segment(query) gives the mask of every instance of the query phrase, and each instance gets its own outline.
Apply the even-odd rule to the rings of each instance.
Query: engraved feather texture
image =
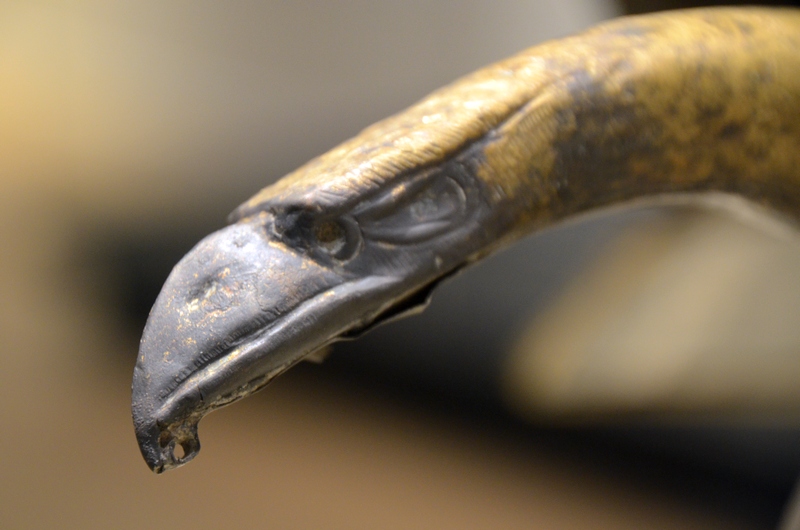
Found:
[[[232,214],[231,224],[204,239],[176,265],[154,306],[143,335],[133,383],[133,416],[142,455],[156,473],[185,464],[198,453],[197,422],[205,413],[253,393],[299,361],[328,344],[424,306],[432,289],[443,279],[520,236],[574,214],[635,199],[712,192],[735,194],[800,220],[800,10],[746,9],[702,9],[619,19],[572,37],[540,45],[468,76],[436,92],[408,110],[376,124],[255,195]]]
[[[570,38],[545,43],[476,72],[437,91],[404,112],[377,123],[331,151],[316,158],[248,200],[231,216],[233,221],[275,204],[322,209],[345,209],[387,185],[387,181],[409,171],[441,163],[474,143],[485,142],[480,178],[493,189],[496,200],[517,202],[521,226],[529,221],[546,220],[644,194],[711,189],[743,193],[783,211],[797,210],[800,201],[800,180],[795,169],[800,161],[800,15],[796,10],[752,9],[702,9],[619,19]]]

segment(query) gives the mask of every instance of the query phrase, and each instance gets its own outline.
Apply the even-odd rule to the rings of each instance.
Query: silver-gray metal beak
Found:
[[[268,218],[256,216],[227,227],[205,238],[175,266],[152,309],[142,338],[132,386],[132,413],[138,443],[148,465],[156,474],[181,465],[195,457],[200,447],[196,427],[201,417],[212,410],[239,399],[263,387],[274,377],[352,328],[354,323],[367,322],[381,311],[381,300],[392,300],[398,282],[394,278],[371,275],[364,277],[350,275],[340,267],[330,267],[281,242],[270,232]]]

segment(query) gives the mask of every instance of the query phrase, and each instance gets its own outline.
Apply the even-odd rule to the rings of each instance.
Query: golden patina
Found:
[[[149,466],[157,473],[186,463],[198,453],[197,422],[207,412],[255,392],[289,367],[343,336],[353,336],[381,322],[420,309],[437,282],[522,235],[574,214],[635,199],[712,192],[733,193],[796,219],[800,218],[800,13],[795,9],[703,9],[627,18],[604,24],[577,36],[540,45],[466,77],[438,91],[406,111],[376,124],[258,193],[231,215],[231,225],[203,239],[174,269],[152,311],[143,337],[133,385],[133,417],[140,448]]]
[[[520,215],[527,219],[545,220],[645,194],[708,189],[741,193],[786,212],[800,208],[799,148],[800,126],[800,14],[796,9],[702,9],[618,19],[573,37],[542,44],[465,77],[437,91],[404,112],[377,123],[331,151],[316,158],[248,200],[239,211],[258,210],[263,203],[273,201],[317,204],[320,200],[359,201],[408,171],[439,164],[477,141],[486,140],[480,177],[493,188],[498,201],[521,195],[529,196]]]

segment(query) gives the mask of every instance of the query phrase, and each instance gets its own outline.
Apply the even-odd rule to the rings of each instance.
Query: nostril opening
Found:
[[[185,457],[188,452],[184,445],[180,444],[176,444],[173,449],[173,455],[174,459],[179,460]]]

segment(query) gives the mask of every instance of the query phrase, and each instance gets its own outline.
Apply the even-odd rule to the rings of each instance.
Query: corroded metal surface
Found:
[[[197,423],[205,413],[252,393],[297,362],[340,337],[356,334],[381,321],[423,306],[432,287],[444,277],[530,231],[576,213],[644,197],[715,191],[735,193],[796,218],[800,215],[800,12],[795,10],[717,9],[687,11],[616,20],[569,39],[546,43],[477,72],[437,92],[405,112],[384,120],[255,195],[231,215],[232,225],[204,239],[176,266],[155,304],[143,336],[133,384],[133,418],[140,446],[148,464],[156,473],[186,463],[198,452]],[[174,454],[179,444],[185,455]]]

